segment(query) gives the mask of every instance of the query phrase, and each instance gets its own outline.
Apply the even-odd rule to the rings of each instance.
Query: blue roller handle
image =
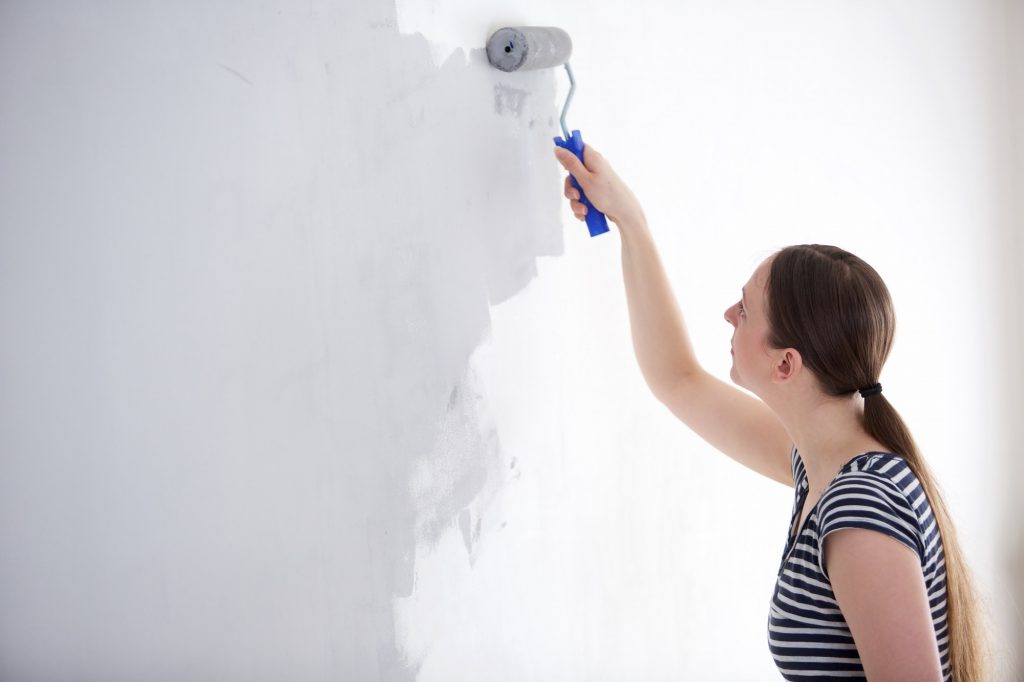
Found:
[[[570,174],[571,181],[580,194],[580,200],[588,209],[585,218],[591,237],[594,237],[609,231],[606,216],[594,207],[584,193],[576,178]],[[568,140],[558,137],[554,137],[555,144],[572,152],[579,160],[583,163],[584,145],[580,130],[574,130]]]

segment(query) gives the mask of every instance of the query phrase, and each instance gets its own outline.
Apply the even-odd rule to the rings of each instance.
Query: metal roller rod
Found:
[[[564,135],[564,139],[569,139],[570,134],[565,121],[566,114],[573,97],[574,91],[576,86],[574,76],[570,65],[567,61],[565,64],[565,69],[569,77],[571,86],[561,114],[560,121],[561,127]]]

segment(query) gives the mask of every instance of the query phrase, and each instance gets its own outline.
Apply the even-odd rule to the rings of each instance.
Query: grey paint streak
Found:
[[[504,84],[497,84],[494,88],[494,109],[497,114],[503,114],[507,111],[512,113],[516,117],[520,116],[526,99],[530,93],[524,90],[514,88]]]
[[[253,85],[252,81],[247,78],[240,72],[232,68],[222,64],[219,64],[219,66],[237,77],[244,82],[249,85]]]
[[[435,69],[424,37],[398,35],[391,2],[313,3],[301,13],[283,1],[258,10],[227,2],[137,7],[130,2],[102,8],[7,6],[0,31],[0,64],[0,87],[11,96],[0,112],[0,236],[0,451],[5,452],[0,473],[0,678],[413,680],[420,663],[403,658],[391,602],[415,589],[415,550],[457,526],[471,562],[489,531],[505,523],[489,511],[511,471],[468,367],[468,357],[489,332],[489,307],[517,294],[536,273],[536,258],[562,254],[557,168],[550,155],[556,85],[552,72],[504,74],[488,67],[481,49],[455,55]],[[509,93],[501,112],[494,109],[498,91]],[[224,78],[224,69],[250,84],[248,88]]]

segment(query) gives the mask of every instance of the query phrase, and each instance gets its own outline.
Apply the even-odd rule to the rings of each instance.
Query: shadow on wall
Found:
[[[0,414],[0,449],[6,458],[0,496],[18,514],[0,514],[0,543],[21,558],[0,565],[6,603],[0,621],[0,678],[27,679],[73,674],[80,679],[414,679],[420,662],[404,660],[396,642],[392,601],[413,591],[415,551],[457,523],[470,556],[494,520],[486,513],[509,469],[467,368],[470,355],[489,330],[489,307],[519,293],[536,274],[536,258],[563,253],[559,169],[551,154],[559,107],[554,71],[503,74],[488,65],[482,48],[453,54],[438,68],[422,35],[399,35],[392,1],[358,0],[298,12],[286,1],[251,7],[231,2],[52,8],[32,3],[6,7],[0,33],[0,59],[23,67],[0,71],[0,85],[10,96],[0,123],[0,146],[10,153],[0,197],[5,262],[0,291],[29,292],[20,305],[3,298],[5,390],[20,398],[17,424]]]

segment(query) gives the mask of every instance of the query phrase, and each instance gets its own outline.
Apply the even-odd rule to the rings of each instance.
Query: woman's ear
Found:
[[[802,359],[798,351],[792,348],[788,348],[781,351],[772,373],[772,381],[775,383],[783,383],[792,379],[798,374],[802,367]]]

